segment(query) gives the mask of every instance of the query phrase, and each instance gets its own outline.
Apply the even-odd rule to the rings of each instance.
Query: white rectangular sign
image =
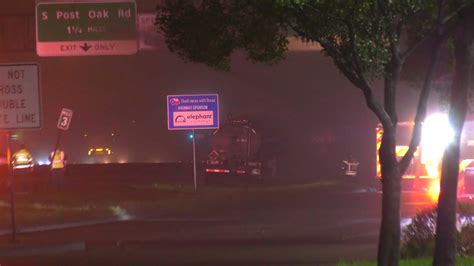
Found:
[[[39,68],[38,64],[0,64],[0,130],[34,129],[41,128],[41,104],[39,82]]]
[[[65,108],[64,107],[61,111],[58,121],[57,126],[57,128],[63,130],[67,131],[69,128],[71,121],[72,121],[73,111],[69,109]]]
[[[175,125],[178,126],[212,126],[214,121],[213,112],[214,111],[188,111],[186,112],[173,112],[173,120]]]

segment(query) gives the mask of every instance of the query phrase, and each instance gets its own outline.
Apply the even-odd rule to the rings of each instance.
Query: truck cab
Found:
[[[222,174],[229,175],[248,176],[258,178],[262,177],[262,163],[259,157],[259,153],[261,138],[254,126],[248,119],[240,117],[241,118],[231,118],[218,129],[213,132],[211,144],[211,150],[208,155],[208,158],[205,164],[205,171],[207,175],[213,175]]]

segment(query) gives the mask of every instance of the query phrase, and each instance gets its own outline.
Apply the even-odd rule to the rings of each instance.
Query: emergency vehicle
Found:
[[[112,155],[113,153],[111,149],[107,147],[91,147],[88,151],[89,162],[94,163],[111,163],[112,161]]]
[[[423,123],[422,128],[422,136],[420,144],[409,167],[402,177],[402,186],[405,190],[409,189],[417,191],[427,191],[433,200],[437,200],[440,188],[441,164],[444,151],[447,146],[453,139],[454,133],[449,124],[448,116],[441,113],[437,113],[427,117]],[[461,148],[460,171],[458,189],[458,196],[474,193],[474,121],[466,121],[464,126],[461,143]],[[396,153],[399,160],[404,156],[408,149],[412,134],[414,122],[400,122],[397,131],[397,140]],[[383,132],[383,127],[379,124],[376,128],[376,174],[377,178],[381,178],[381,168],[379,160],[379,151],[381,144]]]
[[[34,167],[34,165],[32,157],[30,152],[24,148],[22,148],[16,152],[12,155],[12,161],[11,159],[12,169],[15,170],[26,170],[32,172]]]

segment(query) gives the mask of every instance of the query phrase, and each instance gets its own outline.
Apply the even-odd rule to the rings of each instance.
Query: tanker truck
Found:
[[[249,119],[244,117],[234,117],[229,119],[216,130],[213,132],[211,142],[211,149],[208,155],[207,161],[205,163],[205,171],[207,176],[220,175],[235,175],[251,177],[258,179],[262,177],[263,168],[263,164],[259,157],[262,138],[259,132]]]

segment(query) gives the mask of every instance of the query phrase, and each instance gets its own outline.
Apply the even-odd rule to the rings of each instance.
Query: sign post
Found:
[[[12,234],[11,239],[12,243],[16,241],[15,197],[15,185],[14,174],[12,170],[11,159],[11,151],[10,138],[12,130],[33,129],[37,129],[41,128],[41,105],[39,85],[39,66],[36,64],[2,64],[0,67],[0,130],[7,131],[7,149],[6,153],[8,168],[8,177],[10,181],[10,195],[11,217],[11,228]]]
[[[63,108],[60,113],[57,125],[58,131],[58,133],[55,145],[52,156],[53,160],[55,156],[60,144],[61,135],[62,131],[67,131],[69,128],[71,121],[72,121],[73,111],[69,109],[65,108]]]
[[[136,27],[136,4],[134,0],[127,1],[107,2],[100,3],[90,2],[68,3],[61,2],[53,3],[38,3],[36,7],[36,40],[37,54],[44,57],[55,56],[81,56],[104,55],[126,55],[135,54],[138,48],[138,44]]]
[[[193,159],[194,181],[194,185],[195,191],[197,188],[197,176],[196,159],[196,140],[195,131],[193,128],[192,132],[193,146]]]
[[[9,130],[6,135],[7,137],[7,152],[6,152],[8,168],[8,172],[10,183],[9,188],[10,186],[10,200],[11,208],[10,206],[11,222],[11,240],[10,238],[11,243],[15,243],[16,241],[16,225],[15,216],[16,218],[15,211],[15,185],[12,171],[11,156],[11,152],[10,137],[11,133]]]
[[[196,142],[195,129],[215,129],[219,128],[219,103],[217,94],[205,94],[201,95],[167,95],[167,106],[168,130],[188,130],[192,129],[193,149],[194,186],[195,190],[197,189],[197,177],[196,154]]]

